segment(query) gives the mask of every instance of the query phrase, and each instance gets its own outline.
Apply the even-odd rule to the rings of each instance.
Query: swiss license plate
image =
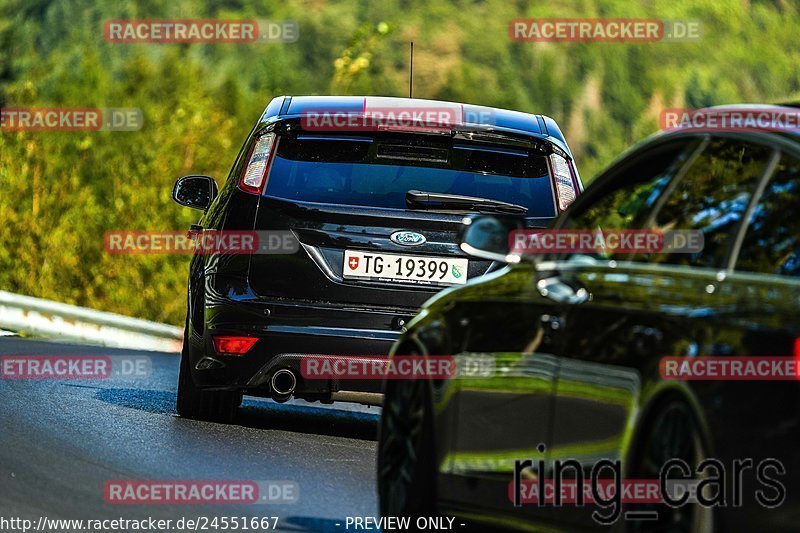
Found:
[[[345,249],[343,269],[343,277],[376,280],[383,280],[429,284],[445,284],[449,285],[466,283],[467,279],[468,260],[464,258],[445,258],[365,252]]]

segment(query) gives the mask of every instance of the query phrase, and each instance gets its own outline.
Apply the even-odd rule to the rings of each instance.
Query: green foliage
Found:
[[[197,215],[170,202],[173,180],[186,173],[206,173],[223,180],[245,136],[270,98],[282,94],[344,94],[407,95],[408,86],[408,41],[415,41],[414,96],[468,102],[550,115],[563,127],[586,181],[630,144],[656,130],[661,108],[779,100],[799,92],[799,48],[793,30],[800,20],[797,7],[788,1],[690,0],[655,0],[633,5],[627,0],[575,0],[537,5],[503,0],[472,1],[366,0],[264,2],[260,0],[97,0],[0,0],[0,102],[5,106],[138,107],[146,123],[138,132],[0,132],[0,288],[182,325],[188,256],[150,255],[113,255],[103,252],[103,233],[121,229],[185,229]],[[294,19],[300,26],[300,39],[292,44],[116,44],[103,40],[103,24],[107,19],[214,18]],[[514,18],[630,17],[696,19],[704,23],[704,38],[696,43],[526,43],[510,41],[507,26]]]

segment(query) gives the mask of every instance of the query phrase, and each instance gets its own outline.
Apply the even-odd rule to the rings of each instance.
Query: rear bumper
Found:
[[[362,380],[304,379],[301,370],[302,354],[317,354],[350,356],[369,355],[386,355],[401,332],[403,325],[415,315],[416,309],[406,309],[342,306],[316,302],[256,299],[237,300],[216,298],[213,304],[207,302],[205,308],[205,327],[202,335],[192,332],[189,355],[194,381],[200,388],[222,390],[242,389],[246,394],[267,396],[271,393],[270,380],[275,371],[282,369],[292,370],[297,378],[296,397],[326,400],[336,391],[381,392],[381,380]],[[244,335],[256,337],[259,341],[243,356],[220,355],[215,352],[212,338],[218,335]]]

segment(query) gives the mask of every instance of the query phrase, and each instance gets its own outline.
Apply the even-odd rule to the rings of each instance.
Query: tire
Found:
[[[178,414],[183,418],[228,423],[232,421],[242,400],[242,391],[205,391],[197,387],[193,380],[191,373],[188,350],[188,325],[185,333],[180,365],[176,406]]]
[[[674,399],[663,402],[655,411],[651,419],[643,428],[631,462],[629,479],[657,479],[662,465],[668,460],[674,458],[683,459],[695,472],[699,463],[709,456],[693,412],[685,402]],[[628,533],[665,531],[672,533],[710,533],[714,531],[714,509],[705,507],[695,503],[688,503],[678,508],[672,508],[665,504],[652,504],[631,506],[637,510],[653,510],[658,512],[658,521],[626,521]]]
[[[437,515],[436,494],[436,469],[434,455],[433,424],[430,384],[423,380],[387,380],[382,413],[380,421],[377,464],[379,504],[381,516],[401,516],[416,517]]]

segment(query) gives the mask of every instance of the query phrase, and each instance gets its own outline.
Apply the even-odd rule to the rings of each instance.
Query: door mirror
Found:
[[[482,215],[480,216],[464,218],[460,236],[460,248],[466,253],[474,257],[507,263],[516,263],[520,262],[520,256],[510,252],[511,248],[509,240],[512,231],[524,227],[524,221],[521,217],[505,216]]]
[[[175,184],[172,195],[174,201],[181,205],[205,211],[208,209],[218,193],[217,185],[213,178],[203,175],[189,175],[180,178]]]

